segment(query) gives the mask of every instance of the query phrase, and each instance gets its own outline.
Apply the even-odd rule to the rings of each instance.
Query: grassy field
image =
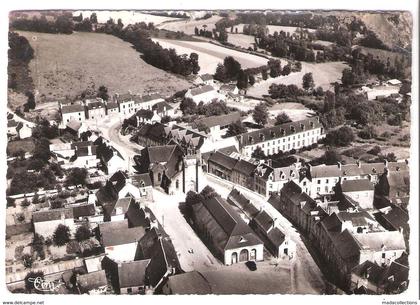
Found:
[[[179,90],[185,89],[190,85],[187,81],[160,70],[144,62],[130,44],[110,35],[94,33],[77,33],[66,35],[26,32],[18,32],[29,40],[35,51],[35,57],[29,65],[37,94],[37,100],[44,94],[47,101],[56,100],[67,96],[75,96],[88,88],[92,88],[96,91],[100,85],[105,85],[111,93],[126,93],[129,89],[134,93],[159,92],[165,95],[169,95]]]
[[[255,85],[248,90],[248,95],[258,97],[268,94],[269,86],[273,83],[279,84],[280,83],[287,85],[294,84],[298,86],[298,87],[302,87],[302,78],[305,73],[312,72],[316,88],[317,87],[320,86],[325,90],[330,90],[334,87],[330,84],[336,81],[341,82],[342,70],[348,66],[342,62],[310,63],[302,62],[302,70],[299,72],[292,73],[286,76],[282,76],[275,78],[270,78]]]
[[[253,36],[241,34],[234,34],[228,33],[228,42],[234,45],[244,48],[253,47],[253,45],[255,42],[255,40]]]
[[[158,42],[165,48],[174,48],[178,54],[189,54],[193,51],[199,55],[199,64],[201,68],[199,72],[200,74],[205,73],[209,73],[214,74],[216,70],[217,64],[222,63],[225,57],[232,56],[241,64],[242,68],[249,68],[261,66],[267,64],[268,60],[262,57],[233,50],[220,46],[205,42],[181,41],[157,39],[152,39]]]
[[[117,11],[115,10],[111,11],[107,10],[93,11],[88,11],[82,10],[84,11],[75,11],[72,16],[79,16],[80,13],[82,13],[83,18],[89,18],[93,12],[96,13],[97,17],[99,23],[106,23],[111,17],[116,23],[118,19],[121,19],[124,25],[133,24],[140,22],[144,22],[147,23],[151,22],[157,25],[163,22],[181,20],[177,18],[162,16],[158,16],[147,14],[137,11],[131,11],[123,10]]]
[[[158,28],[173,31],[175,32],[180,31],[186,34],[190,35],[194,35],[196,26],[199,29],[206,29],[212,31],[215,27],[216,22],[223,18],[215,15],[207,19],[201,20],[194,20],[190,19],[184,20],[184,19],[167,22],[158,25]]]

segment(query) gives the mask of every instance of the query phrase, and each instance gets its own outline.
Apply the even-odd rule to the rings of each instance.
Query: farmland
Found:
[[[274,34],[275,31],[279,32],[281,31],[292,34],[295,33],[298,28],[297,27],[281,26],[271,25],[267,25],[268,30],[268,34]],[[243,28],[245,24],[239,24],[234,26],[234,32],[236,31],[236,27],[238,32],[239,33],[243,33]],[[303,28],[304,29],[311,33],[315,32],[315,29]],[[230,28],[228,28],[227,31],[230,32]]]
[[[88,11],[82,10],[84,11],[75,11],[72,16],[79,16],[80,13],[82,13],[83,18],[89,18],[92,13],[96,13],[97,17],[99,23],[106,23],[111,17],[116,23],[119,18],[124,25],[133,24],[141,22],[147,23],[151,22],[157,25],[163,22],[171,21],[176,20],[174,21],[180,20],[177,18],[161,16],[157,16],[143,13],[136,11],[114,11],[116,10],[110,11],[103,10],[97,11]]]
[[[241,34],[233,34],[229,33],[228,36],[228,43],[230,43],[236,46],[238,46],[247,49],[250,47],[253,47],[253,45],[255,42],[255,40],[253,36]]]
[[[302,70],[299,72],[292,73],[286,76],[282,76],[274,78],[270,78],[267,80],[254,85],[255,86],[249,88],[248,94],[252,96],[261,97],[268,94],[268,90],[271,84],[275,83],[277,84],[281,83],[287,85],[294,84],[301,88],[302,86],[302,78],[305,73],[312,73],[316,87],[321,86],[325,90],[329,90],[333,88],[332,83],[337,81],[341,83],[342,70],[348,66],[342,62],[310,63],[302,62]]]
[[[166,22],[157,26],[158,28],[172,31],[176,32],[179,31],[189,35],[194,35],[194,30],[196,26],[199,29],[205,28],[210,31],[215,28],[215,23],[221,19],[222,17],[215,15],[207,19],[201,20],[194,20],[190,19],[186,20],[177,20],[169,22]]]
[[[266,65],[268,60],[266,58],[233,50],[209,43],[205,42],[181,41],[158,39],[153,39],[165,48],[174,48],[178,54],[189,54],[193,51],[199,55],[200,74],[207,73],[215,74],[217,64],[222,63],[225,57],[232,56],[242,65],[242,68],[247,68],[258,67],[264,65]]]
[[[74,33],[70,35],[64,35],[28,32],[19,32],[29,40],[35,52],[35,56],[29,65],[31,73],[35,85],[38,101],[40,96],[45,95],[45,101],[54,100],[68,96],[75,96],[87,89],[96,91],[100,85],[105,85],[111,94],[119,92],[124,93],[130,90],[134,93],[159,92],[165,95],[172,94],[179,90],[185,89],[190,85],[187,81],[165,72],[149,65],[144,62],[130,44],[110,35],[93,33]]]

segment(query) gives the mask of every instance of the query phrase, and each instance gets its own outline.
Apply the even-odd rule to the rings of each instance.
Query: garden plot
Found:
[[[172,31],[176,32],[178,31],[183,32],[188,35],[195,35],[195,26],[199,29],[205,29],[211,31],[215,28],[216,22],[223,18],[215,15],[207,19],[201,20],[183,19],[179,20],[179,19],[171,21],[167,21],[164,23],[159,25],[158,28]],[[174,19],[176,18],[171,18]]]
[[[189,54],[193,52],[197,53],[199,56],[199,64],[201,68],[199,72],[201,74],[207,73],[214,74],[219,63],[223,63],[224,58],[228,56],[234,57],[241,65],[243,69],[257,67],[266,65],[268,61],[266,58],[233,50],[220,46],[205,42],[185,41],[158,39],[152,39],[165,48],[172,48],[176,50],[178,54]]]
[[[83,18],[89,18],[92,13],[96,13],[97,17],[99,23],[106,23],[110,18],[114,19],[115,24],[119,18],[125,26],[129,24],[133,24],[141,22],[147,23],[152,22],[155,26],[163,22],[174,21],[181,20],[178,18],[161,16],[157,16],[143,13],[136,11],[105,11],[88,11],[82,10],[84,11],[75,11],[72,16],[78,16],[82,14]]]
[[[248,89],[248,95],[257,97],[261,97],[264,95],[268,95],[268,91],[271,84],[283,84],[287,85],[294,84],[301,88],[302,88],[302,76],[307,73],[312,73],[316,87],[321,86],[325,90],[329,90],[333,89],[333,85],[331,83],[337,82],[341,83],[342,71],[349,66],[343,62],[310,63],[302,62],[302,70],[299,72],[295,72],[285,76],[281,76],[274,78],[270,78],[265,81],[261,81]]]

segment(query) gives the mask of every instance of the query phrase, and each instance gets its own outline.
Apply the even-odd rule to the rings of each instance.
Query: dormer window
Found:
[[[302,122],[300,125],[300,126],[302,130],[305,130],[305,126]]]
[[[286,135],[285,134],[285,130],[283,129],[280,130],[282,136]]]
[[[275,136],[275,132],[273,131],[271,131],[270,134],[273,139]]]
[[[253,137],[251,136],[250,135],[248,139],[250,143],[253,143]]]
[[[265,137],[264,138],[264,134],[260,133],[259,135],[261,140],[264,141]]]
[[[310,122],[311,129],[312,128],[314,127],[314,122]]]

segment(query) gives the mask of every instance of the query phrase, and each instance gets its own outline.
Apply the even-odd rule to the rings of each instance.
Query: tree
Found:
[[[166,115],[161,118],[161,123],[164,124],[165,124],[171,121],[173,119],[168,115]]]
[[[67,177],[66,182],[67,185],[86,185],[86,181],[87,175],[88,174],[87,169],[83,168],[72,168],[70,171],[70,172]]]
[[[92,13],[90,17],[90,20],[92,24],[97,24],[98,22],[97,18],[97,14],[96,13]]]
[[[28,207],[30,205],[30,201],[26,198],[25,197],[21,203],[21,206],[24,207]]]
[[[211,187],[207,185],[207,186],[203,188],[203,189],[200,193],[201,196],[204,200],[216,197],[218,196],[218,193]]]
[[[377,145],[375,146],[367,152],[370,154],[375,155],[379,155],[381,151],[381,147]]]
[[[33,258],[30,254],[26,253],[22,255],[22,260],[23,264],[25,267],[26,268],[31,268],[33,263]]]
[[[252,152],[251,157],[259,160],[264,159],[266,159],[266,156],[264,152],[261,148],[262,147],[257,146],[257,148]]]
[[[214,75],[214,79],[217,80],[221,81],[221,82],[225,83],[229,81],[229,79],[225,66],[221,64],[218,64],[216,70],[215,74]]]
[[[324,155],[321,158],[322,162],[326,164],[327,165],[334,165],[341,161],[342,159],[341,155],[338,154],[336,150],[332,149],[328,149],[330,150],[325,151]]]
[[[352,130],[351,128],[347,126],[342,126],[344,127],[341,127],[337,130],[333,130],[328,133],[325,140],[327,144],[331,145],[340,146],[346,146],[350,144],[354,139],[354,135]]]
[[[54,232],[53,237],[54,244],[60,247],[66,244],[70,241],[70,231],[69,227],[65,225],[59,224]]]
[[[248,86],[248,75],[242,70],[240,70],[237,77],[237,87],[240,89],[246,89]]]
[[[256,80],[255,81],[255,76],[253,75],[249,75],[249,82],[250,86],[253,86],[254,85]]]
[[[239,121],[239,120],[230,124],[229,124],[228,128],[226,132],[226,137],[230,137],[245,133],[247,131],[246,127],[241,123],[243,122]]]
[[[268,65],[270,69],[270,77],[274,78],[280,76],[281,74],[281,60],[271,59],[268,61]]]
[[[267,80],[268,78],[268,71],[265,69],[264,68],[261,72],[263,81],[264,80]]]
[[[355,76],[352,71],[351,69],[347,68],[343,70],[342,75],[341,81],[342,81],[343,86],[347,87],[353,85],[355,82]]]
[[[36,106],[34,94],[32,92],[28,91],[29,92],[26,92],[27,101],[26,105],[27,109],[35,109]]]
[[[291,120],[289,116],[284,112],[281,113],[276,116],[276,120],[275,125],[281,125],[285,123],[291,122]]]
[[[312,73],[305,73],[302,79],[302,87],[306,90],[312,90],[314,88],[315,84],[314,82]]]
[[[197,104],[190,98],[184,98],[180,104],[180,109],[184,115],[193,114],[197,113],[196,112]]]
[[[189,60],[192,66],[192,73],[196,75],[197,75],[200,70],[199,61],[199,55],[196,53],[192,52],[190,55]]]
[[[226,56],[228,57],[225,57],[223,65],[225,68],[228,79],[236,79],[238,75],[241,70],[241,64],[237,61],[231,56]]]
[[[263,103],[258,104],[260,105],[255,106],[253,113],[253,118],[256,123],[262,126],[263,126],[267,123],[268,117],[268,110],[265,104]]]
[[[101,85],[98,90],[97,97],[98,97],[106,101],[110,100],[109,99],[108,88],[103,85]]]
[[[35,232],[32,242],[32,248],[34,252],[36,252],[41,260],[45,259],[44,244],[44,237],[36,233]]]
[[[290,74],[291,72],[291,66],[292,65],[288,64],[287,65],[283,67],[281,75],[284,75],[285,76]]]

